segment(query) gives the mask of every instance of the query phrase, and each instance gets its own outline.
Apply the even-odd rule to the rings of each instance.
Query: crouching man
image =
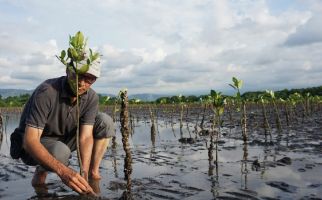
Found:
[[[24,163],[28,165],[37,166],[32,181],[33,186],[45,184],[47,173],[49,171],[56,173],[64,183],[75,191],[81,194],[94,193],[92,188],[88,183],[88,179],[100,179],[99,166],[108,146],[111,137],[115,136],[115,130],[113,121],[108,115],[98,112],[98,96],[91,86],[100,75],[100,65],[98,61],[97,63],[90,66],[87,72],[78,76],[78,83],[76,83],[76,76],[73,70],[66,69],[66,76],[46,80],[37,87],[26,104],[22,113],[19,125],[11,136],[11,141],[10,154],[15,159],[21,158]],[[77,108],[76,101],[76,93],[75,84],[78,84],[79,102],[80,145],[80,151],[84,175],[83,177],[77,172],[68,166],[72,151],[76,150],[76,139],[77,119],[76,112]]]

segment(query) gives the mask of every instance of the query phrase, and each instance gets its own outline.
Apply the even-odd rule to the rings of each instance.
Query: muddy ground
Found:
[[[115,149],[110,147],[104,158],[100,171],[103,178],[98,182],[90,182],[100,196],[92,197],[80,196],[61,183],[58,177],[54,173],[49,174],[46,187],[38,188],[33,188],[30,183],[35,168],[24,165],[21,161],[11,159],[9,155],[9,135],[18,123],[19,116],[7,114],[4,135],[0,153],[0,199],[127,199],[232,199],[322,199],[322,119],[319,114],[296,122],[289,126],[283,124],[283,128],[280,132],[272,126],[272,140],[265,140],[262,126],[249,126],[249,142],[243,143],[241,135],[241,129],[239,125],[231,126],[225,123],[220,131],[220,136],[217,144],[214,136],[210,144],[212,130],[210,126],[211,120],[205,120],[204,131],[197,126],[194,120],[185,120],[181,130],[177,118],[172,119],[160,117],[157,121],[156,134],[151,134],[151,124],[147,116],[132,120],[132,135],[130,139],[133,170],[128,180],[124,180],[124,160],[125,154],[122,147],[121,136],[118,123],[116,123],[117,135],[117,145]],[[77,170],[77,159],[75,155],[71,160],[71,166]],[[216,153],[216,143],[218,147]]]

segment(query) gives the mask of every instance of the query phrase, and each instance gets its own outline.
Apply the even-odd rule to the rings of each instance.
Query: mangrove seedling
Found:
[[[264,95],[259,95],[259,100],[261,104],[262,110],[263,120],[263,124],[265,132],[265,142],[267,138],[267,132],[269,133],[270,137],[270,141],[272,141],[271,129],[268,121],[267,113],[265,104],[267,104],[267,100],[265,99]]]
[[[183,96],[181,94],[178,96],[178,100],[180,105],[180,129],[182,129],[183,125],[183,121],[182,123],[183,119],[183,112],[184,108],[186,105],[183,100]]]
[[[119,96],[121,104],[120,120],[121,126],[121,130],[122,138],[123,148],[125,152],[124,165],[124,170],[125,180],[127,180],[126,194],[130,195],[131,193],[131,183],[132,163],[132,159],[129,141],[129,126],[128,128],[129,123],[128,104],[128,100],[127,91],[126,89],[119,91]]]
[[[220,132],[220,128],[222,124],[221,117],[221,116],[224,112],[224,109],[226,102],[225,98],[223,97],[221,92],[216,92],[215,90],[211,90],[212,105],[213,107],[214,117],[215,115],[213,125],[217,124],[218,132]]]
[[[280,114],[279,114],[276,102],[275,93],[271,90],[266,90],[266,94],[268,94],[273,104],[275,114],[276,118],[276,121],[277,127],[279,131],[280,134],[281,130],[281,125]]]
[[[62,50],[60,56],[56,56],[66,67],[68,71],[76,75],[76,80],[68,79],[68,82],[72,90],[76,96],[76,104],[77,126],[76,135],[77,151],[78,161],[80,169],[80,175],[84,176],[82,163],[80,154],[79,137],[79,100],[79,96],[78,85],[79,75],[86,73],[91,65],[96,62],[99,62],[99,58],[100,56],[98,52],[93,52],[92,48],[87,49],[87,39],[85,39],[82,32],[78,31],[74,36],[69,36],[69,47],[66,52],[65,50]]]
[[[234,77],[232,78],[233,84],[228,84],[236,91],[235,100],[236,98],[237,108],[237,112],[241,111],[242,110],[241,123],[242,129],[242,133],[243,139],[246,143],[248,137],[247,134],[247,129],[246,124],[247,126],[246,109],[246,104],[245,100],[242,99],[241,96],[240,90],[243,84],[243,81],[238,79]]]

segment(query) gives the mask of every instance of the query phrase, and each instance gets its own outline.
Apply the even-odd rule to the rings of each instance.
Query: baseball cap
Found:
[[[100,77],[101,70],[100,59],[101,58],[97,58],[94,62],[93,61],[89,67],[88,71],[86,73],[90,74],[98,78],[99,77]]]

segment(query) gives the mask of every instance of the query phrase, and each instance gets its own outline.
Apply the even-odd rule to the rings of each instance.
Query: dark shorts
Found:
[[[41,142],[46,149],[57,159],[66,165],[68,165],[68,160],[70,156],[71,152],[76,150],[76,134],[72,137],[68,138],[63,138],[51,137],[47,136],[41,137]],[[93,135],[94,139],[100,139],[107,138],[115,136],[115,128],[114,123],[111,117],[104,113],[99,113],[96,117],[94,126],[93,131]],[[18,158],[20,157],[25,164],[34,166],[38,164],[29,154],[22,149],[20,154]],[[16,153],[17,155],[17,149],[15,150],[14,148],[18,148],[20,144],[15,143],[14,132],[11,137],[11,148],[10,150],[12,155]],[[17,156],[14,158],[17,159]]]

